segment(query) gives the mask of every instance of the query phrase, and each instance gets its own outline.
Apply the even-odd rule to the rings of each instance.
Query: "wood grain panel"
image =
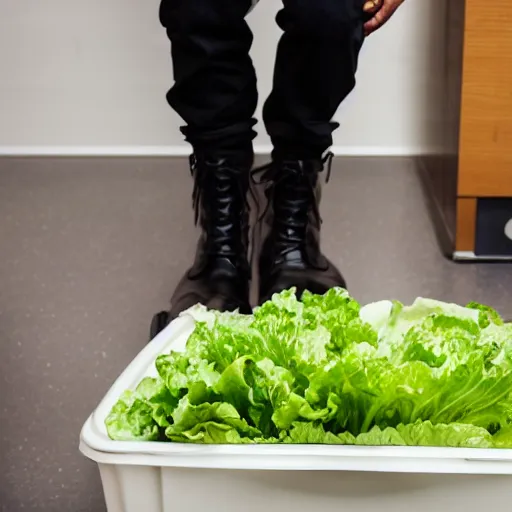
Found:
[[[512,196],[512,2],[508,0],[466,0],[466,11],[460,141],[459,196]]]
[[[455,245],[457,251],[471,252],[475,251],[476,229],[477,203],[477,198],[459,198],[457,201],[456,228],[456,238]]]

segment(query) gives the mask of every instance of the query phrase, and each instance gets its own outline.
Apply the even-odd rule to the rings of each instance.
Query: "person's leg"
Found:
[[[167,95],[168,102],[187,124],[181,129],[196,152],[200,150],[220,152],[225,148],[248,147],[255,134],[252,129],[254,125],[253,116],[257,102],[256,76],[249,52],[254,37],[244,19],[251,6],[251,0],[162,0],[160,7],[160,20],[170,40],[174,74],[174,84]]]
[[[284,8],[278,13],[277,22],[284,32],[278,48],[272,92],[264,107],[264,120],[274,146],[273,159],[262,179],[269,202],[258,229],[255,244],[259,258],[260,303],[267,300],[275,293],[294,286],[300,295],[306,289],[316,293],[323,293],[334,286],[345,287],[345,281],[337,269],[322,253],[320,247],[320,232],[321,220],[319,214],[320,188],[320,175],[326,162],[330,166],[330,157],[323,156],[332,143],[332,132],[338,125],[331,120],[339,105],[354,87],[358,55],[364,39],[363,28],[364,19],[363,0],[284,0]]]
[[[213,309],[249,311],[249,266],[247,260],[248,209],[246,196],[248,188],[249,174],[253,161],[252,140],[254,136],[252,119],[257,100],[255,72],[249,54],[252,36],[244,18],[251,5],[251,0],[161,0],[160,19],[171,41],[175,84],[167,95],[168,102],[187,124],[181,129],[193,148],[194,155],[191,159],[191,169],[194,179],[193,200],[197,223],[202,227],[194,263],[180,281],[171,299],[171,320],[194,304],[201,303]]]
[[[321,155],[332,143],[332,132],[339,125],[331,121],[339,105],[354,87],[358,55],[364,39],[363,28],[364,19],[363,0],[283,0],[284,6],[277,16],[277,23],[284,32],[279,44],[274,74],[273,89],[264,107],[264,118],[267,130],[277,151],[283,150],[294,158],[301,158]]]

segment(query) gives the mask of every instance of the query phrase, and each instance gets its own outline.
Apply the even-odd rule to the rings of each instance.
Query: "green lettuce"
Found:
[[[114,406],[105,421],[108,433],[112,439],[123,440],[158,440],[162,429],[169,425],[169,419],[178,404],[177,400],[172,396],[162,380],[148,377],[142,380],[134,391],[126,391]]]
[[[135,390],[126,392],[114,406],[106,420],[108,435],[117,440],[171,441],[217,444],[248,443],[279,443],[478,447],[512,447],[512,325],[504,322],[496,311],[488,306],[472,303],[465,307],[419,297],[410,307],[395,301],[383,301],[362,306],[343,289],[332,289],[322,296],[305,292],[299,301],[293,289],[278,294],[249,315],[213,312],[199,306],[187,313],[194,318],[195,328],[188,341],[185,351],[162,354],[156,360],[157,378],[144,378]]]

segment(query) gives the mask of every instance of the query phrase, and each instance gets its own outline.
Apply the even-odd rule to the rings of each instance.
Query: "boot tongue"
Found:
[[[278,254],[290,263],[303,261],[304,256],[303,251],[304,247],[307,242],[307,232],[312,212],[316,222],[320,222],[316,194],[316,189],[319,172],[323,169],[322,160],[310,160],[306,161],[282,161],[276,179],[276,187],[274,199],[276,246]]]

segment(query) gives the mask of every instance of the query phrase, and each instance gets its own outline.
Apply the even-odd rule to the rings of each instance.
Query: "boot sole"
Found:
[[[161,331],[169,325],[170,321],[170,313],[166,311],[162,311],[155,314],[152,319],[150,326],[149,333],[149,342],[153,340]]]

